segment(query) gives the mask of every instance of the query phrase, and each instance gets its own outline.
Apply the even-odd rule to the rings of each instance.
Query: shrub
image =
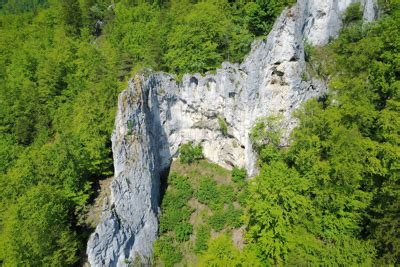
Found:
[[[246,203],[248,196],[248,192],[247,185],[244,189],[237,194],[237,201],[238,201],[240,205],[245,206],[246,204]]]
[[[161,237],[157,240],[156,241],[154,245],[154,254],[155,258],[160,258],[164,263],[166,267],[174,266],[174,264],[178,263],[182,260],[183,256],[181,252],[178,247],[174,244],[174,241],[172,237],[166,236],[162,236],[164,237]]]
[[[250,135],[253,146],[257,153],[258,152],[267,145],[271,145],[278,148],[280,144],[283,126],[281,122],[282,118],[280,114],[279,116],[271,116],[264,118],[260,118],[254,126],[252,130]]]
[[[241,217],[243,213],[241,209],[237,209],[232,206],[234,205],[229,205],[229,207],[226,211],[225,213],[226,221],[227,225],[233,228],[239,228],[242,224],[242,222]]]
[[[254,267],[263,266],[271,266],[266,262],[261,263],[257,256],[257,255],[252,246],[247,246],[241,251],[234,245],[230,236],[226,234],[222,234],[217,237],[209,242],[207,251],[206,251],[199,257],[199,261],[198,266],[250,266]]]
[[[218,204],[222,204],[226,203],[228,204],[233,202],[235,198],[235,191],[233,187],[229,185],[219,185],[218,188],[218,194],[215,198],[215,202]]]
[[[179,209],[185,206],[186,205],[186,201],[179,192],[170,190],[172,191],[168,191],[165,195],[162,202],[162,209],[174,208]]]
[[[304,51],[305,61],[307,62],[311,62],[311,60],[314,56],[316,52],[315,51],[315,47],[307,42],[305,42],[304,47]]]
[[[363,15],[361,5],[360,3],[352,3],[354,4],[350,4],[348,8],[346,10],[343,16],[343,21],[344,25],[348,25],[353,22],[361,20]]]
[[[193,228],[191,224],[186,222],[178,224],[175,230],[176,238],[176,240],[180,242],[187,241],[192,233],[193,232]]]
[[[196,253],[200,253],[207,250],[208,246],[208,242],[211,236],[211,230],[209,226],[207,225],[200,225],[196,232],[196,236],[195,247],[194,249]]]
[[[190,185],[188,181],[188,177],[176,174],[177,173],[172,173],[169,177],[169,182],[172,187],[176,190],[177,197],[178,197],[183,201],[185,202],[191,198],[193,193],[193,189],[191,185]]]
[[[209,218],[209,222],[212,228],[217,231],[221,231],[224,227],[226,223],[227,220],[225,212],[221,209],[217,211]]]
[[[127,135],[132,135],[134,127],[134,121],[132,120],[128,120],[127,123],[127,130],[128,128],[127,133]]]
[[[259,154],[259,158],[262,162],[266,163],[270,163],[270,162],[279,160],[282,156],[282,155],[278,149],[274,146],[270,144],[267,144],[269,145],[265,145],[260,151]]]
[[[184,222],[188,220],[192,212],[188,207],[179,208],[171,207],[170,208],[164,209],[160,219],[160,223],[159,227],[160,233],[162,233],[170,231],[174,231],[179,223]]]
[[[245,169],[244,168],[240,168],[234,167],[232,171],[232,181],[239,184],[242,184],[245,180],[247,176],[247,173]]]
[[[218,118],[218,122],[220,129],[224,136],[227,136],[228,132],[228,127],[226,122],[224,118],[220,116]]]
[[[217,184],[215,181],[208,177],[201,177],[200,180],[199,188],[196,193],[196,195],[200,203],[208,205],[209,204],[210,204],[214,202],[216,197],[218,197],[218,191]]]
[[[193,146],[193,142],[190,142],[182,145],[181,146],[179,150],[180,155],[180,159],[181,163],[191,164],[192,163],[199,160],[204,158],[201,145],[199,145]]]

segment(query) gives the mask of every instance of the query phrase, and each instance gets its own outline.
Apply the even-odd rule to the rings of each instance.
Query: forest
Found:
[[[113,169],[110,137],[113,129],[118,94],[126,87],[128,79],[139,70],[146,68],[174,73],[178,78],[187,72],[205,73],[217,69],[223,61],[240,62],[249,50],[253,40],[266,37],[280,11],[295,2],[291,0],[119,0],[0,0],[0,266],[75,266],[83,263],[87,238],[93,230],[86,221],[87,206],[92,200],[97,182],[113,175]],[[179,164],[173,167],[169,179],[171,185],[161,204],[160,236],[154,247],[154,262],[168,266],[194,259],[201,266],[338,265],[400,265],[400,61],[400,0],[382,0],[380,20],[367,25],[363,24],[359,4],[346,12],[345,26],[338,38],[325,47],[306,46],[307,72],[304,77],[318,77],[328,82],[330,91],[325,97],[308,101],[296,114],[300,124],[292,134],[289,148],[279,146],[281,126],[277,116],[258,121],[251,134],[254,148],[258,155],[259,175],[247,181],[245,170],[234,168],[231,172],[209,163],[201,157],[201,147],[182,146]],[[188,220],[193,208],[190,198],[196,198],[196,205],[210,211],[202,215],[194,227]],[[243,246],[239,248],[231,242],[234,229],[245,229]]]

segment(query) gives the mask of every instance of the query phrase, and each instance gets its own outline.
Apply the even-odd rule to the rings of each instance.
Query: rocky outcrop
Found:
[[[159,155],[155,152],[159,151],[159,138],[162,129],[157,120],[157,106],[153,105],[148,94],[143,92],[139,80],[134,80],[129,85],[129,89],[119,95],[119,106],[116,118],[116,129],[113,134],[112,139],[114,160],[115,178],[111,185],[111,206],[105,212],[103,222],[97,226],[96,231],[90,238],[87,249],[88,259],[92,266],[104,266],[127,265],[130,259],[135,258],[137,251],[142,257],[145,262],[152,253],[152,242],[156,237],[158,225],[157,219],[159,199],[160,167]]]
[[[180,144],[190,141],[202,144],[204,154],[208,159],[226,167],[237,166],[245,167],[250,175],[256,173],[255,159],[249,134],[257,119],[280,114],[284,128],[283,142],[286,142],[288,135],[296,125],[296,121],[292,116],[292,112],[308,99],[323,94],[326,89],[323,81],[302,79],[305,70],[304,47],[304,39],[315,45],[325,45],[330,38],[338,34],[341,26],[341,15],[352,0],[304,0],[297,3],[294,7],[285,10],[277,20],[271,32],[265,40],[257,41],[252,45],[251,51],[242,64],[223,63],[216,73],[203,76],[199,74],[185,75],[180,83],[173,76],[165,73],[149,73],[137,76],[129,82],[129,87],[119,97],[115,131],[112,137],[115,173],[115,178],[111,186],[111,206],[104,213],[104,218],[90,238],[87,249],[88,259],[92,266],[124,266],[139,255],[144,262],[152,256],[152,243],[156,238],[158,227],[157,221],[159,194],[160,173],[170,165],[171,159],[176,155]],[[364,9],[369,21],[374,5],[373,0],[365,0]],[[224,123],[227,128],[227,133],[220,128]]]

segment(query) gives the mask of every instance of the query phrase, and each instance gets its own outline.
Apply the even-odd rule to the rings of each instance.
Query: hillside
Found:
[[[0,266],[138,266],[211,266],[400,265],[400,33],[400,1],[288,0],[206,0],[202,1],[172,0],[143,1],[129,0],[0,0]]]

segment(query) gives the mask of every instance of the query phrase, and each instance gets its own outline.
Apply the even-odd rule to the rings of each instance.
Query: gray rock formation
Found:
[[[362,4],[364,8],[363,13],[363,17],[364,21],[368,22],[372,22],[374,20],[378,18],[379,14],[379,10],[377,0],[362,0]]]
[[[255,159],[249,134],[257,119],[279,114],[283,117],[284,143],[297,122],[290,114],[308,99],[323,94],[326,88],[323,82],[316,80],[305,81],[301,77],[305,70],[304,49],[304,39],[315,45],[325,45],[330,38],[337,35],[341,26],[341,17],[344,11],[353,0],[304,0],[297,3],[294,7],[285,10],[277,20],[267,40],[257,41],[252,45],[251,51],[242,64],[223,63],[216,73],[203,76],[199,74],[185,75],[180,83],[176,82],[173,76],[163,73],[153,73],[137,76],[129,82],[129,87],[119,97],[115,131],[112,137],[115,173],[115,178],[111,186],[111,206],[104,214],[104,218],[90,238],[87,249],[88,259],[92,266],[124,266],[138,255],[145,261],[152,256],[152,244],[156,238],[158,227],[157,219],[158,209],[160,173],[168,167],[181,144],[190,141],[202,144],[205,156],[210,160],[228,168],[232,166],[244,166],[250,175],[256,174]],[[368,21],[375,16],[374,0],[364,0],[364,10]],[[227,135],[221,131],[220,120],[225,120],[228,130]]]

